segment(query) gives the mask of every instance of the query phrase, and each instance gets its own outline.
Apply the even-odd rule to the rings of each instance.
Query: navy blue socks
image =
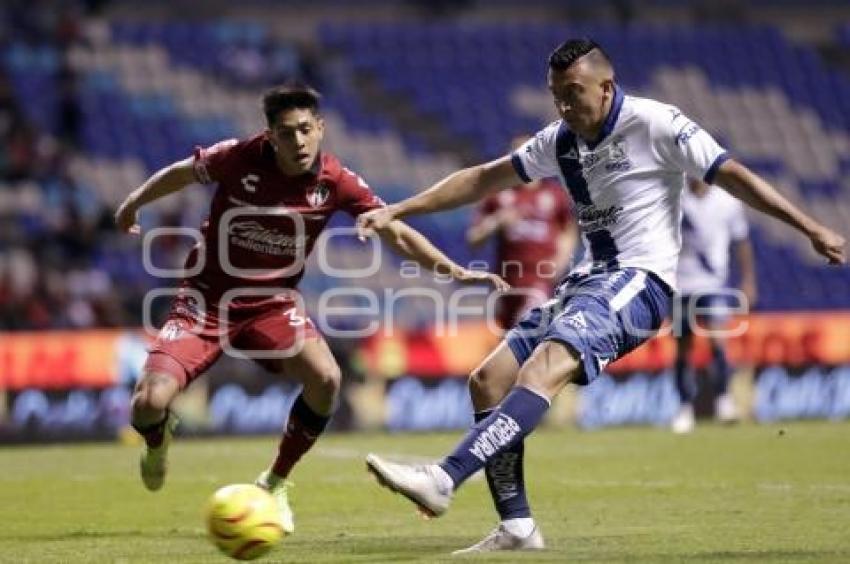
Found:
[[[509,453],[513,454],[512,459],[521,463],[522,455],[516,456],[515,446],[522,449],[522,441],[538,424],[549,407],[549,401],[542,396],[524,387],[515,387],[505,398],[501,404],[483,419],[475,423],[453,453],[439,465],[451,477],[456,488],[470,476],[480,469],[488,465],[504,454]],[[506,501],[514,498],[507,495],[509,485],[512,480],[506,480],[505,485]],[[508,464],[511,474],[516,469],[516,465]],[[498,470],[504,470],[506,466],[500,466]],[[507,474],[498,472],[499,477]],[[522,465],[519,464],[521,478]],[[524,500],[524,487],[522,496]]]
[[[525,489],[523,469],[524,465],[524,440],[518,442],[506,451],[492,458],[490,462],[485,466],[485,474],[496,511],[502,520],[530,517],[530,510]],[[491,414],[493,409],[480,412],[474,414],[476,423],[483,420]]]

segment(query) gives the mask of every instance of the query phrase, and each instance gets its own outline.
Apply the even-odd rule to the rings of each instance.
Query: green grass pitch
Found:
[[[850,562],[850,423],[809,422],[770,426],[700,427],[695,434],[681,438],[661,429],[621,429],[591,432],[545,430],[534,435],[527,445],[527,471],[531,500],[550,549],[540,554],[504,554],[474,561],[695,562]],[[137,448],[116,444],[44,446],[0,449],[0,562],[227,562],[205,538],[200,511],[211,491],[224,484],[251,481],[268,461],[277,445],[274,437],[242,439],[176,440],[172,452],[170,475],[164,489],[155,495],[144,491],[136,475]],[[435,458],[453,445],[461,434],[339,434],[325,437],[295,470],[293,500],[298,530],[261,562],[335,562],[458,561],[447,553],[476,541],[496,523],[484,480],[474,478],[460,491],[450,512],[439,520],[421,521],[407,501],[378,487],[364,470],[363,457],[369,450],[411,460]]]

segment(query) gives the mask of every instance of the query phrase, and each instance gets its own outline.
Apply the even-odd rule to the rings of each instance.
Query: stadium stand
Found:
[[[385,96],[406,101],[420,123],[428,123],[468,146],[479,160],[498,156],[515,132],[536,130],[552,116],[543,83],[545,54],[567,35],[592,35],[610,51],[625,89],[674,103],[706,126],[739,157],[831,225],[850,225],[850,78],[826,66],[813,48],[796,44],[771,26],[711,26],[503,24],[472,22],[325,23],[316,30],[313,47],[326,55],[321,66],[311,62],[297,45],[280,39],[264,21],[161,22],[129,18],[103,23],[74,12],[56,20],[50,29],[14,25],[23,32],[5,34],[0,65],[0,111],[4,117],[0,166],[0,326],[4,329],[120,325],[137,322],[141,295],[151,283],[132,244],[112,231],[109,218],[116,203],[151,171],[188,153],[195,146],[249,133],[262,125],[256,103],[261,86],[294,75],[306,77],[325,91],[330,148],[366,177],[387,200],[396,200],[462,166],[464,159],[400,121],[390,108],[377,112],[362,88],[365,78]],[[802,241],[760,218],[754,218],[762,310],[849,308],[850,268],[827,269],[816,263]],[[143,217],[145,225],[197,224],[205,212],[207,193],[192,189]],[[455,243],[465,227],[466,211],[425,218],[415,224],[461,262],[480,256]],[[836,40],[850,50],[850,27],[838,28]],[[351,245],[341,242],[337,259],[352,261]],[[308,276],[304,288],[321,290],[326,281]],[[404,283],[388,273],[374,284]],[[166,262],[183,252],[177,244]]]

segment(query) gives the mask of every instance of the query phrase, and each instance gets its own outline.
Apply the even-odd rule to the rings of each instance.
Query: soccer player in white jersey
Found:
[[[731,369],[726,356],[721,330],[726,321],[730,301],[736,301],[735,307],[751,308],[756,299],[756,286],[754,262],[743,205],[723,190],[691,177],[682,198],[682,246],[677,270],[678,292],[674,300],[672,315],[677,345],[677,354],[675,366],[675,382],[681,405],[671,424],[674,433],[689,433],[694,429],[695,423],[693,402],[697,394],[697,381],[688,361],[695,330],[704,331],[709,339],[711,354],[710,372],[715,400],[715,417],[722,422],[732,422],[738,418],[738,410],[728,390]],[[727,292],[730,257],[733,248],[740,272],[740,294]]]
[[[438,464],[415,466],[390,463],[371,453],[366,465],[384,485],[410,499],[426,513],[436,517],[447,511],[455,490],[477,470],[484,468],[501,523],[490,535],[462,552],[543,548],[544,540],[530,513],[523,481],[523,440],[542,420],[552,400],[567,383],[585,384],[593,381],[605,366],[643,343],[659,328],[668,311],[680,245],[681,196],[686,174],[716,183],[744,202],[793,226],[808,237],[816,250],[832,263],[844,263],[844,239],[795,207],[762,179],[729,157],[708,133],[674,107],[656,101],[626,96],[616,83],[609,58],[592,40],[568,40],[549,55],[548,84],[561,119],[545,128],[513,154],[453,173],[413,198],[358,216],[361,237],[401,217],[453,208],[479,200],[492,192],[536,179],[557,175],[572,197],[587,256],[559,285],[554,299],[530,311],[471,375],[469,384],[477,421],[452,453]]]

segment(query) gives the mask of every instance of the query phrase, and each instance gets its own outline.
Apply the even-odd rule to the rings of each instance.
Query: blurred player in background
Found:
[[[682,245],[677,272],[679,287],[672,313],[674,320],[674,333],[677,339],[677,354],[675,366],[675,380],[681,403],[680,409],[670,425],[675,433],[688,433],[693,430],[695,422],[693,402],[697,394],[697,380],[688,360],[695,331],[690,322],[691,318],[704,330],[708,330],[712,358],[710,370],[715,398],[715,417],[722,422],[737,421],[738,411],[728,388],[731,372],[722,337],[710,330],[722,329],[728,318],[727,309],[732,296],[725,293],[729,275],[730,251],[734,252],[740,272],[740,289],[747,303],[737,304],[749,308],[753,306],[757,298],[753,251],[748,236],[748,225],[742,204],[723,190],[709,185],[700,180],[691,178],[682,198]]]
[[[817,252],[834,264],[843,264],[845,239],[800,211],[760,177],[730,157],[707,132],[674,107],[653,100],[626,96],[614,80],[614,69],[607,55],[591,39],[565,41],[548,59],[548,85],[560,117],[516,151],[497,160],[458,171],[410,199],[359,216],[361,236],[403,217],[459,207],[520,183],[558,175],[575,202],[577,219],[587,251],[585,258],[559,285],[554,299],[530,311],[469,377],[476,422],[454,451],[437,464],[415,466],[391,463],[374,454],[367,455],[367,466],[383,485],[415,502],[426,515],[437,516],[447,512],[456,488],[482,468],[501,522],[487,537],[459,553],[543,549],[544,539],[530,513],[523,472],[524,439],[538,426],[555,396],[569,383],[588,384],[597,378],[604,367],[638,347],[660,329],[673,295],[680,244],[680,202],[687,175],[714,182],[755,208],[781,220],[805,234]]]
[[[132,398],[132,424],[146,440],[140,464],[141,479],[149,491],[161,489],[166,474],[168,448],[177,420],[168,408],[175,396],[214,363],[227,344],[240,351],[287,352],[284,358],[253,358],[270,371],[299,381],[304,387],[292,406],[275,459],[255,483],[273,493],[280,508],[282,528],[288,533],[294,532],[294,519],[288,502],[286,477],[303,454],[308,451],[326,427],[339,395],[341,373],[326,343],[301,305],[294,290],[303,274],[303,262],[332,215],[341,210],[354,215],[385,206],[360,176],[342,166],[334,155],[320,151],[325,126],[319,112],[319,94],[303,84],[291,83],[265,93],[262,106],[269,128],[249,139],[223,141],[158,171],[128,197],[115,214],[120,229],[138,234],[137,211],[144,205],[196,183],[217,185],[208,220],[202,228],[204,241],[192,250],[186,262],[187,271],[202,260],[201,272],[186,278],[172,304],[168,319],[155,340]],[[377,232],[382,239],[403,255],[464,282],[487,280],[506,290],[506,285],[497,276],[460,268],[429,243],[422,235],[398,221]],[[224,294],[237,289],[240,294],[230,299]]]
[[[550,298],[555,284],[570,262],[577,239],[577,232],[572,218],[570,201],[562,187],[552,178],[519,185],[490,196],[481,202],[477,209],[471,226],[467,232],[467,242],[474,247],[480,245],[492,235],[497,239],[497,271],[513,289],[497,301],[496,320],[504,330],[510,329],[525,312]],[[526,134],[513,139],[511,150],[516,150],[530,139]]]

